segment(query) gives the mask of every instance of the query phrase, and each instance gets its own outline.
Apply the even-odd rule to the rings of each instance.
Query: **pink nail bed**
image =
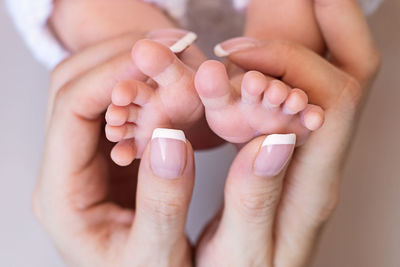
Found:
[[[263,143],[261,148],[255,160],[253,170],[256,175],[264,177],[270,177],[278,175],[284,168],[288,162],[293,152],[295,146],[296,140],[296,134],[275,134],[267,136]]]
[[[214,48],[214,52],[216,56],[221,57],[225,57],[230,55],[230,54],[238,51],[256,47],[259,43],[259,41],[255,39],[247,37],[240,37],[231,39],[216,45]]]
[[[169,179],[173,179],[179,177],[182,173],[186,163],[186,140],[184,132],[180,130],[168,129],[163,129],[159,128],[154,130],[151,143],[151,154],[150,159],[151,167],[155,175],[159,176],[161,178]]]

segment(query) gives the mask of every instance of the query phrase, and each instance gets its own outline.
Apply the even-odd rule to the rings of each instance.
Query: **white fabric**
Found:
[[[178,19],[183,17],[186,11],[187,4],[188,0],[144,0],[145,2],[149,2],[154,3],[166,10],[171,16]]]
[[[236,9],[240,10],[246,8],[247,5],[249,0],[233,0],[233,4]]]
[[[378,7],[383,1],[384,0],[358,0],[359,3],[363,9],[365,14],[368,15],[372,14]],[[241,9],[245,8],[250,0],[232,0],[235,7],[235,8],[240,9]]]
[[[69,55],[68,51],[62,47],[48,26],[48,19],[52,11],[52,0],[5,0],[6,6],[10,13],[18,30],[22,36],[24,40],[36,59],[50,69],[52,68]],[[145,0],[143,1],[154,3],[165,9],[170,15],[178,19],[182,18],[186,10],[188,0]],[[364,12],[368,15],[374,12],[383,0],[358,0],[363,8]],[[231,0],[236,9],[240,10],[245,8],[249,0]]]
[[[52,68],[69,55],[69,52],[63,48],[57,40],[47,24],[48,19],[52,11],[52,0],[5,0],[6,6],[17,28],[25,42],[32,52],[34,57],[48,68]]]

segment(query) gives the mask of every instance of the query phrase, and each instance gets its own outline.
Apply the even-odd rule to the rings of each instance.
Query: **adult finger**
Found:
[[[58,64],[52,72],[51,88],[56,90],[62,87],[66,82],[116,56],[128,52],[137,41],[146,37],[159,42],[170,47],[173,52],[180,53],[186,49],[194,42],[197,37],[195,33],[176,29],[163,29],[150,32],[146,35],[145,33],[136,33],[134,32],[121,35],[111,39],[106,40],[102,42],[87,48]]]
[[[380,60],[380,56],[368,26],[367,22],[359,5],[356,0],[314,0],[316,16],[333,61],[339,67],[361,80],[367,79],[375,74],[378,68]]]
[[[134,77],[142,75],[133,67],[130,56],[130,52],[110,60],[95,68],[64,86],[57,94],[52,115],[48,129],[45,156],[47,166],[54,166],[53,170],[57,170],[62,173],[53,174],[61,180],[71,174],[81,171],[90,164],[96,155],[101,128],[102,114],[107,108],[111,101],[111,95],[112,89],[117,82],[128,77]],[[74,182],[70,180],[64,182],[70,184]],[[64,187],[58,187],[54,189],[60,190]]]
[[[131,232],[130,247],[136,250],[139,258],[148,265],[154,262],[168,262],[165,260],[171,260],[176,263],[169,266],[185,266],[178,263],[187,258],[189,247],[185,235],[185,223],[194,183],[194,167],[193,150],[182,131],[169,129],[156,129],[153,133],[152,140],[144,152],[139,169],[135,217]]]
[[[64,84],[82,74],[99,65],[100,65],[114,57],[129,52],[134,44],[139,40],[145,37],[145,33],[128,33],[105,41],[90,47],[82,51],[60,63],[52,72],[50,84],[50,89],[48,101],[48,114],[49,116],[52,109],[54,98],[57,92]],[[159,30],[150,33],[148,37],[153,39],[153,38],[166,45],[172,44],[171,49],[177,49],[176,52],[181,52],[191,45],[196,37],[194,33],[179,31],[168,39],[164,39],[158,40],[160,34],[171,35],[170,30]],[[189,39],[185,36],[189,34]]]
[[[109,170],[103,154],[98,151],[104,148],[105,142],[100,142],[102,127],[102,115],[111,101],[111,94],[114,84],[128,76],[135,76],[135,71],[132,67],[130,52],[112,59],[93,69],[62,87],[58,92],[55,99],[53,111],[48,124],[45,148],[42,163],[40,178],[34,194],[34,204],[37,215],[44,214],[60,217],[59,206],[65,207],[65,211],[71,208],[73,212],[77,210],[85,210],[97,203],[104,201],[108,193],[105,186],[107,182]]]
[[[45,153],[48,164],[60,167],[65,175],[55,175],[61,179],[69,174],[81,171],[91,163],[96,155],[100,133],[100,123],[102,120],[103,113],[107,108],[111,101],[111,94],[113,88],[119,81],[129,79],[143,80],[148,79],[138,69],[132,60],[131,54],[127,52],[110,59],[75,79],[65,84],[57,94],[48,130],[48,139]],[[81,178],[80,184],[85,185]],[[60,155],[58,151],[64,151]],[[59,189],[65,187],[56,187]]]
[[[87,48],[80,52],[68,58],[55,67],[52,71],[52,76],[50,89],[56,91],[63,86],[66,82],[71,80],[110,59],[120,54],[129,52],[136,41],[143,38],[145,34],[132,33],[125,34],[116,38],[110,39]]]
[[[286,42],[268,41],[243,51],[233,53],[228,57],[236,64],[247,69],[256,69],[276,76],[295,87],[306,88],[311,101],[325,108],[326,116],[326,122],[322,128],[312,134],[306,144],[298,149],[286,176],[285,193],[279,208],[279,216],[277,222],[275,262],[275,266],[286,266],[306,262],[312,250],[318,231],[336,206],[340,172],[347,150],[350,138],[354,130],[357,109],[362,93],[361,87],[369,82],[363,78],[358,81],[348,74],[333,65],[321,57],[303,47]]]
[[[90,47],[63,61],[52,70],[50,82],[50,87],[47,104],[47,120],[46,124],[48,124],[54,104],[54,99],[58,91],[68,82],[75,79],[94,68],[101,65],[115,57],[129,52],[133,45],[143,35],[133,34],[127,34],[117,38],[108,40]]]
[[[295,146],[296,134],[286,134],[282,135],[276,134],[265,137],[259,137],[248,144],[239,152],[232,165],[227,180],[225,190],[225,205],[217,236],[223,239],[225,244],[230,244],[226,251],[232,251],[232,257],[239,256],[234,260],[241,264],[236,266],[248,266],[249,262],[256,262],[255,266],[268,266],[271,264],[274,245],[274,239],[273,235],[277,207],[281,197],[281,193],[285,174],[285,168],[290,160]]]
[[[302,46],[290,42],[274,40],[260,42],[256,40],[248,38],[237,38],[224,42],[218,46],[224,48],[224,53],[218,52],[220,54],[228,54],[228,58],[235,64],[242,68],[250,70],[257,70],[275,77],[280,77],[283,81],[296,88],[303,88],[307,93],[311,103],[316,103],[326,109],[331,105],[335,104],[340,95],[349,95],[350,97],[357,92],[347,91],[343,94],[343,90],[348,89],[348,84],[357,83],[354,78],[334,66],[326,60],[312,51]],[[234,47],[241,48],[238,50]],[[233,52],[225,52],[228,50]]]

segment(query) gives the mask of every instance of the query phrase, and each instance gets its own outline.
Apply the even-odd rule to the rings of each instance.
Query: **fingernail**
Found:
[[[253,170],[256,175],[264,177],[270,177],[278,175],[284,168],[288,162],[293,152],[295,146],[296,140],[296,134],[274,134],[266,137],[259,152],[254,164]]]
[[[186,163],[186,140],[184,132],[180,130],[158,128],[153,131],[151,147],[151,167],[155,175],[161,178],[169,179],[173,179],[178,177],[182,174],[184,167]]]
[[[180,53],[193,44],[196,39],[197,39],[197,35],[193,32],[185,31],[186,30],[177,29],[171,28],[173,29],[164,29],[158,30],[151,32],[147,35],[147,38],[161,43],[169,47],[173,53]]]
[[[216,56],[221,57],[225,57],[233,53],[238,51],[256,47],[259,45],[259,41],[255,39],[247,37],[239,37],[237,38],[233,38],[216,45],[214,48],[214,52]]]
[[[194,43],[197,38],[197,36],[196,34],[192,32],[188,32],[188,33],[171,46],[170,47],[171,51],[175,53],[180,53]]]

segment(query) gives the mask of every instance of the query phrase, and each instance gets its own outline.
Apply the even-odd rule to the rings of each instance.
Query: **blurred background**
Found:
[[[369,20],[373,33],[383,55],[384,65],[372,91],[361,120],[360,126],[350,153],[342,185],[340,204],[335,214],[323,233],[314,266],[333,267],[400,267],[400,95],[400,0],[386,0],[380,8]],[[42,267],[49,266],[53,267],[64,266],[52,244],[33,216],[30,205],[31,194],[38,172],[44,138],[44,115],[46,103],[48,72],[33,59],[16,32],[1,2],[0,5],[0,75],[3,88],[0,92],[0,121],[1,125],[0,138],[0,186],[0,266],[11,267],[17,266]],[[220,200],[217,193],[222,191],[225,174],[233,157],[234,149],[228,145],[213,151],[197,153],[196,157],[197,169],[196,187],[190,214],[188,231],[191,238],[195,239],[203,225],[210,217]],[[204,192],[208,192],[211,197],[200,197]]]

